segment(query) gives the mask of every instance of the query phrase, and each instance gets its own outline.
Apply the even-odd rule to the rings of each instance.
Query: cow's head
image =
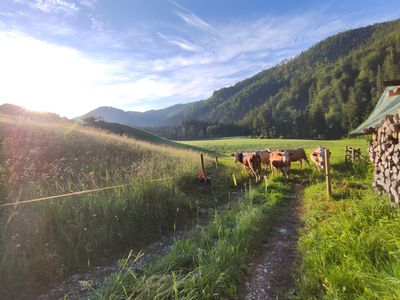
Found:
[[[321,146],[317,146],[319,147],[315,149],[312,154],[312,158],[314,162],[315,162],[319,171],[323,170],[325,165],[325,151],[329,151],[329,155],[330,154],[332,153],[324,147]]]
[[[230,155],[234,157],[234,161],[235,163],[238,162],[243,163],[243,153],[241,152],[236,152],[234,153],[230,153],[232,154]]]

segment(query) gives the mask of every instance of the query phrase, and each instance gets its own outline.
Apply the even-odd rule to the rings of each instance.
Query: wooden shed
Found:
[[[369,142],[368,149],[371,162],[374,164],[374,172],[373,187],[378,194],[387,194],[394,205],[399,205],[400,201],[400,145],[399,141],[400,133],[400,80],[385,82],[385,90],[374,110],[365,122],[349,134],[352,135],[373,134]]]

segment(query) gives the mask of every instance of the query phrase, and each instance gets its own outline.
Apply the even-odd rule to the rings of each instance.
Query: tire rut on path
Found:
[[[248,300],[265,299],[285,299],[293,292],[294,286],[294,278],[293,276],[295,264],[298,235],[298,230],[300,226],[300,214],[302,199],[303,187],[299,184],[294,184],[296,195],[295,199],[286,201],[283,207],[283,212],[277,219],[271,230],[266,233],[262,247],[255,254],[253,261],[249,264],[248,271],[248,276],[239,294],[239,298]]]

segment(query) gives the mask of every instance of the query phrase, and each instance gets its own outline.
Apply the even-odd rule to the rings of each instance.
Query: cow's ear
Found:
[[[230,156],[235,156],[235,153],[231,153]]]

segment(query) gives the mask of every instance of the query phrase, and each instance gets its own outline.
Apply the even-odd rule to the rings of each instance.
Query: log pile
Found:
[[[346,162],[349,160],[353,162],[360,159],[361,157],[361,149],[359,148],[354,148],[347,146],[345,146],[345,160]]]
[[[374,165],[374,177],[373,186],[377,193],[380,194],[386,193],[390,198],[394,205],[399,205],[400,201],[400,145],[399,141],[400,133],[400,109],[397,114],[391,115],[387,115],[380,126],[376,130],[372,130],[372,139],[369,143],[369,147],[368,147],[370,159]]]

